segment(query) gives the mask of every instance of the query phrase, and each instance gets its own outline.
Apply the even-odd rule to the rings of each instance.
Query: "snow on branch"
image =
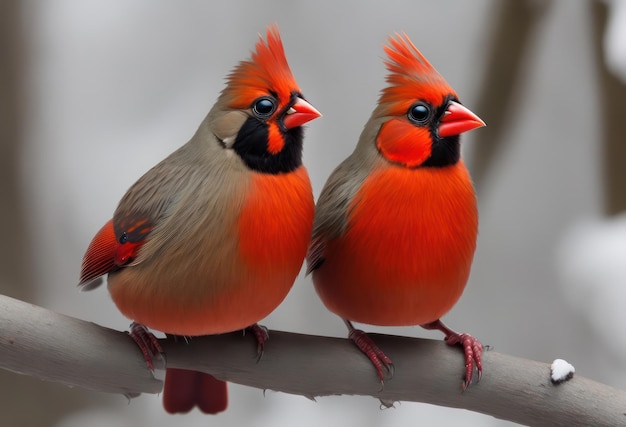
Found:
[[[188,344],[183,341],[161,340],[169,367],[193,369],[207,372],[228,381],[262,389],[267,389],[311,397],[334,395],[367,395],[386,401],[414,401],[465,409],[528,425],[626,425],[626,392],[585,378],[577,374],[570,380],[554,386],[551,381],[549,364],[514,357],[492,351],[485,352],[483,357],[484,375],[480,383],[475,383],[465,392],[461,391],[464,361],[460,349],[452,348],[439,341],[383,335],[372,335],[376,342],[395,362],[395,376],[386,382],[383,390],[370,363],[348,340],[275,331],[271,331],[261,360],[257,361],[255,339],[238,333],[193,338]],[[141,393],[158,393],[163,386],[147,368],[139,349],[127,334],[102,327],[92,323],[55,313],[39,307],[0,295],[0,368],[52,381],[93,390],[130,395]]]

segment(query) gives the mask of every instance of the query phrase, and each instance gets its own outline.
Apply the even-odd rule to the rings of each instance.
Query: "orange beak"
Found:
[[[300,126],[323,115],[310,104],[301,98],[297,98],[297,100],[285,114],[283,120],[284,126],[288,129]]]
[[[487,125],[480,118],[467,108],[456,102],[450,101],[447,109],[443,117],[439,126],[438,131],[440,137],[447,137],[457,135],[470,130],[485,126]]]

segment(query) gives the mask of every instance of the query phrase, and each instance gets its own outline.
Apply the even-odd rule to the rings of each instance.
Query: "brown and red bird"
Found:
[[[192,336],[224,333],[253,327],[261,348],[265,339],[264,331],[255,324],[275,309],[287,295],[303,263],[311,233],[314,213],[314,202],[308,174],[302,163],[303,125],[321,114],[305,100],[287,62],[278,29],[270,26],[265,41],[261,37],[250,59],[238,64],[227,78],[227,85],[191,140],[143,175],[124,195],[113,215],[89,245],[83,260],[80,285],[87,289],[97,286],[102,275],[108,274],[108,289],[119,310],[133,322],[171,335]],[[164,392],[164,407],[169,412],[187,412],[197,405],[203,412],[216,413],[227,407],[226,383],[203,373],[167,368]],[[133,328],[132,334],[146,355],[151,343],[142,344],[142,328]]]
[[[385,47],[388,85],[381,93],[378,104],[365,126],[354,152],[336,168],[327,181],[317,203],[312,240],[307,254],[308,266],[317,292],[328,309],[343,318],[355,343],[373,362],[381,381],[384,379],[383,368],[392,369],[391,361],[364,332],[353,327],[352,322],[384,326],[419,325],[427,329],[441,329],[448,344],[462,344],[465,353],[466,367],[463,389],[470,384],[475,363],[480,377],[482,344],[470,335],[453,332],[439,320],[459,299],[466,285],[476,245],[478,222],[476,197],[469,174],[460,156],[459,134],[483,126],[484,122],[460,103],[455,92],[405,35],[392,36]]]

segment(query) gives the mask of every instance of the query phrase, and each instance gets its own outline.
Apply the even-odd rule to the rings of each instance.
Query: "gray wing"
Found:
[[[312,237],[307,254],[307,275],[323,264],[325,251],[327,242],[340,237],[349,226],[348,220],[349,214],[348,209],[353,199],[370,173],[378,167],[387,167],[388,163],[379,153],[375,143],[376,137],[381,125],[387,119],[375,115],[375,111],[364,127],[354,152],[335,169],[328,179],[319,197],[316,208]]]
[[[150,170],[131,187],[120,202],[114,216],[114,226],[144,221],[149,225],[149,232],[138,256],[131,265],[136,265],[163,252],[167,248],[174,250],[190,245],[188,237],[215,229],[228,228],[223,223],[233,220],[225,210],[226,206],[235,206],[242,203],[247,183],[245,165],[235,156],[228,156],[225,150],[211,140],[208,144],[206,135],[202,141],[196,138],[180,148]]]
[[[370,172],[370,168],[359,157],[353,154],[345,160],[333,171],[322,190],[317,203],[312,235],[307,254],[307,274],[320,267],[325,260],[324,255],[327,242],[339,237],[344,233],[348,226],[348,207]]]

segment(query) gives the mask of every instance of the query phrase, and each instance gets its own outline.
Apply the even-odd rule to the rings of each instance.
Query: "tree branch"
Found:
[[[370,362],[346,339],[303,335],[272,330],[262,360],[257,362],[255,340],[238,333],[193,338],[190,343],[161,340],[168,366],[205,371],[228,381],[262,389],[268,389],[311,397],[334,395],[367,395],[387,401],[413,401],[466,409],[525,424],[536,425],[623,425],[626,421],[626,392],[593,381],[578,375],[566,383],[554,386],[550,380],[550,365],[489,351],[483,356],[484,376],[480,383],[474,384],[465,392],[461,392],[464,359],[461,352],[436,341],[384,335],[373,335],[374,340],[395,361],[395,376],[386,382],[382,391]],[[159,393],[163,383],[153,377],[134,342],[127,334],[52,312],[39,307],[0,295],[0,367],[16,372],[87,389],[131,395],[138,393]]]

